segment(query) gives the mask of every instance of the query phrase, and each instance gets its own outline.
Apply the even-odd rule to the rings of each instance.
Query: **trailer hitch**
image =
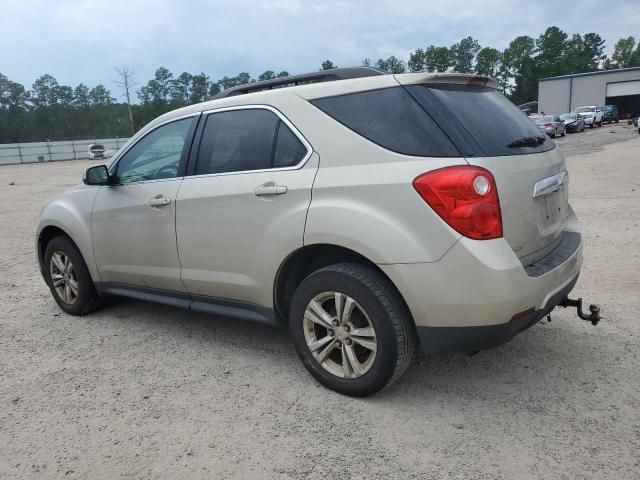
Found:
[[[582,320],[590,321],[595,327],[601,319],[600,314],[600,307],[593,304],[589,305],[590,315],[585,314],[582,309],[582,298],[572,299],[565,297],[562,301],[558,306],[565,308],[574,307],[577,309],[577,314]]]

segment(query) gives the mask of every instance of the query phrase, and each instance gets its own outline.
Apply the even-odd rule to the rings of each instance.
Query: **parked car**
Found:
[[[98,308],[104,295],[118,295],[287,328],[303,365],[321,384],[347,395],[362,396],[379,391],[400,377],[420,351],[430,354],[448,351],[474,352],[502,344],[545,317],[558,304],[566,305],[582,266],[582,236],[568,198],[568,170],[560,150],[501,93],[495,80],[474,75],[437,73],[390,75],[364,68],[340,69],[266,81],[224,90],[211,101],[168,112],[145,126],[106,164],[87,168],[81,184],[49,200],[42,209],[36,232],[36,251],[42,274],[61,310],[73,315],[84,315]]]
[[[555,138],[557,135],[564,136],[566,130],[565,125],[563,121],[559,116],[545,115],[533,119],[536,125],[543,131],[548,135]]]
[[[560,115],[560,118],[564,123],[566,131],[570,133],[581,132],[585,130],[585,124],[584,120],[581,115],[573,112]]]
[[[619,123],[619,115],[617,107],[614,105],[606,105],[602,107],[603,113],[603,121],[607,123],[613,123],[611,122]]]
[[[596,126],[601,127],[603,122],[603,112],[601,107],[595,106],[584,106],[576,108],[576,113],[578,113],[585,119],[585,124],[593,128]]]
[[[88,158],[92,160],[97,159],[105,159],[105,153],[107,150],[105,146],[101,144],[90,144],[88,148]]]

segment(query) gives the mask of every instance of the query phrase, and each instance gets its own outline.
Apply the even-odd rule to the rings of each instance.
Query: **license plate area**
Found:
[[[567,204],[564,189],[536,198],[538,223],[539,232],[543,237],[551,235],[561,230],[567,217]]]

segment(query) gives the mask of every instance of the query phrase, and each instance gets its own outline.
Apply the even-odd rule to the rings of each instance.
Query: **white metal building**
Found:
[[[627,118],[628,114],[640,112],[640,67],[612,70],[608,70],[577,74],[546,78],[539,80],[538,111],[550,114],[560,114],[573,111],[579,106],[590,105],[617,105],[620,118]]]

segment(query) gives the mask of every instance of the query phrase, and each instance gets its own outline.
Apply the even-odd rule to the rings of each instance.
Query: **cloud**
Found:
[[[390,55],[406,58],[411,50],[431,44],[448,46],[470,34],[482,44],[502,49],[517,35],[539,36],[547,26],[556,25],[570,34],[595,31],[604,37],[610,50],[618,38],[636,33],[640,18],[637,0],[621,0],[605,6],[600,0],[583,0],[576,6],[566,2],[503,0],[430,2],[422,0],[232,0],[56,0],[0,0],[0,38],[3,48],[0,72],[28,87],[42,73],[51,73],[62,83],[73,85],[103,83],[115,91],[113,66],[126,65],[135,68],[138,83],[146,83],[158,66],[166,66],[176,75],[183,71],[207,73],[213,79],[246,71],[255,76],[268,69],[296,73],[318,69],[323,60],[330,59],[340,66],[358,65],[366,57],[373,59]]]

